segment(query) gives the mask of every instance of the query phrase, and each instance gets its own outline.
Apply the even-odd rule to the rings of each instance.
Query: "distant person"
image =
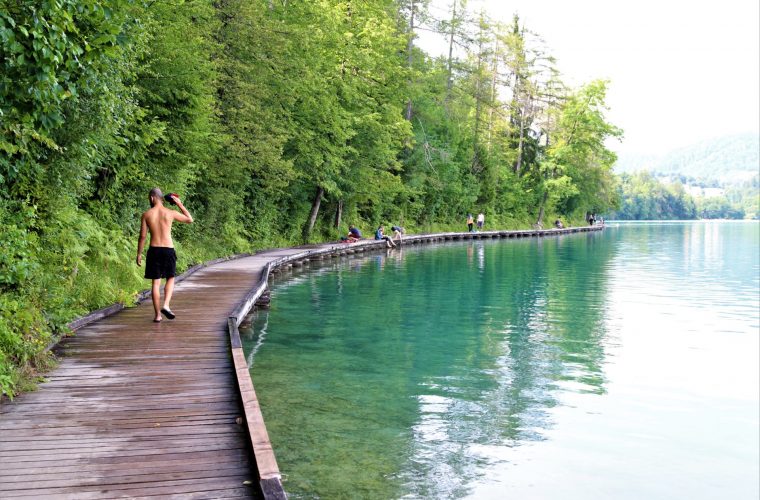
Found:
[[[474,219],[473,218],[472,214],[469,214],[468,212],[467,219],[468,232],[473,232]]]
[[[403,227],[397,226],[392,226],[391,229],[393,231],[393,235],[392,239],[399,242],[400,244],[402,241],[402,235],[403,235],[405,231],[404,231]]]
[[[560,219],[557,219],[554,224],[556,228],[561,229],[565,227]]]
[[[483,214],[482,212],[478,214],[477,219],[477,226],[478,230],[484,229],[483,228],[485,218],[484,213]]]
[[[377,229],[375,235],[375,240],[381,240],[385,241],[387,248],[391,248],[397,246],[393,242],[390,236],[384,234],[384,226],[380,225]]]
[[[353,225],[349,225],[349,231],[347,236],[347,240],[350,242],[354,242],[358,241],[362,238],[362,234],[360,230]]]
[[[169,319],[173,319],[177,316],[171,311],[170,304],[172,296],[176,272],[176,256],[171,235],[172,224],[175,220],[186,224],[193,223],[193,219],[176,194],[167,195],[166,200],[170,203],[177,205],[181,213],[163,206],[164,196],[159,188],[153,188],[148,195],[151,208],[142,214],[136,261],[138,266],[142,266],[142,254],[147,234],[150,231],[150,244],[147,252],[144,278],[152,280],[152,299],[155,315],[153,321],[157,323],[162,321],[162,313]],[[164,305],[160,308],[160,287],[162,279],[166,279]]]
[[[595,219],[594,214],[591,214],[589,217],[589,225],[592,226],[595,224]]]

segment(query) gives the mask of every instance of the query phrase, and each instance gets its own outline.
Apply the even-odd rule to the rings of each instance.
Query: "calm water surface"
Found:
[[[244,336],[252,374],[288,493],[294,498],[377,498],[750,499],[759,497],[759,478],[760,236],[757,222],[611,223],[603,233],[540,239],[459,242],[345,259],[277,279],[270,312],[257,312]]]

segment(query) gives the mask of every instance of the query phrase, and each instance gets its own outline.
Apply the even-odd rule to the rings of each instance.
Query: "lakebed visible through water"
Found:
[[[611,223],[603,232],[512,240],[480,240],[408,247],[386,253],[358,255],[283,275],[272,283],[272,309],[255,312],[249,330],[242,330],[252,375],[288,493],[295,498],[758,498],[759,487],[758,419],[760,336],[760,227],[757,222],[679,222],[675,223]]]

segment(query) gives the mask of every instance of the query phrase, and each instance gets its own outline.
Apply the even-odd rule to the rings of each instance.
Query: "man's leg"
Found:
[[[160,291],[161,279],[152,279],[152,301],[155,313],[154,321],[161,321],[160,306]]]
[[[167,278],[165,287],[164,292],[165,292],[164,303],[164,308],[170,310],[171,310],[170,305],[171,300],[173,292],[174,284],[175,280],[174,276],[169,278]]]

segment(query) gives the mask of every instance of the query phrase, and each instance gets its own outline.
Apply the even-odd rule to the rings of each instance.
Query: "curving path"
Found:
[[[182,498],[245,497],[255,494],[256,480],[242,417],[237,384],[230,354],[227,316],[259,279],[263,267],[272,260],[303,251],[295,248],[262,253],[205,267],[177,285],[172,304],[178,318],[153,325],[151,304],[124,310],[78,330],[77,335],[62,341],[60,364],[37,390],[0,405],[0,498],[106,498],[175,495]]]
[[[234,345],[235,341],[228,328],[228,317],[246,309],[258,295],[251,295],[265,270],[293,259],[320,258],[376,248],[383,244],[368,240],[355,244],[331,244],[311,247],[272,250],[203,267],[176,285],[172,306],[178,318],[153,325],[151,304],[123,310],[79,329],[76,336],[65,339],[59,347],[60,364],[34,392],[21,395],[13,401],[0,403],[0,498],[129,498],[152,497],[200,498],[244,498],[262,494],[251,441],[260,458],[255,428],[249,409],[259,409],[250,382],[241,381],[241,374],[248,380],[247,367],[241,367]],[[450,240],[554,235],[602,228],[574,228],[566,230],[502,231],[408,236],[405,244]],[[271,460],[279,483],[279,473],[272,453]],[[260,422],[267,448],[266,428]]]

